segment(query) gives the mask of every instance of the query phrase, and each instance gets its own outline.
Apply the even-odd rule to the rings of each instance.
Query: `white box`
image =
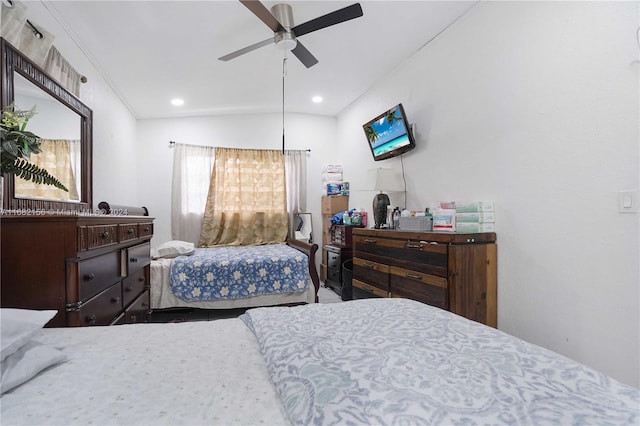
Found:
[[[482,223],[495,223],[495,212],[485,212],[463,213],[458,213],[457,211],[456,216],[457,223],[465,222]]]
[[[435,210],[433,214],[433,231],[443,231],[456,232],[456,211],[453,209],[444,209],[440,208]]]
[[[478,201],[468,202],[446,201],[441,201],[439,207],[449,209],[455,209],[459,213],[464,213],[483,212],[494,211],[494,201]]]
[[[488,223],[466,222],[458,222],[456,232],[461,233],[470,233],[491,232],[495,232],[495,223]]]

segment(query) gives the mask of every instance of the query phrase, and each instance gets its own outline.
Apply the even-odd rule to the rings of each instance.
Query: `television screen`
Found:
[[[363,125],[364,132],[369,144],[374,160],[377,161],[397,156],[410,150],[415,148],[415,142],[408,123],[406,117],[402,104],[398,105],[383,113]]]

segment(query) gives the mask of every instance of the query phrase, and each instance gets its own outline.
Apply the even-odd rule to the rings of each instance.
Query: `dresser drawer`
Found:
[[[127,267],[125,275],[129,276],[141,269],[150,264],[150,243],[144,243],[131,247],[127,248],[124,252],[126,256],[126,263]]]
[[[341,257],[340,253],[336,253],[328,250],[327,253],[327,266],[330,268],[339,268],[340,266],[341,261]]]
[[[144,290],[147,283],[145,277],[146,269],[142,268],[132,274],[123,280],[122,289],[122,294],[123,306],[127,306]]]
[[[122,242],[137,239],[139,235],[138,223],[132,224],[122,224],[118,225],[118,238],[120,242]]]
[[[77,263],[78,301],[84,301],[97,294],[117,281],[121,279],[120,272],[118,252],[113,252],[81,261]]]
[[[354,298],[379,297],[385,298],[389,296],[388,292],[380,289],[369,284],[353,278],[352,282],[353,292]],[[365,293],[364,296],[360,294],[359,290]]]
[[[354,277],[357,277],[361,280],[369,285],[377,288],[386,294],[389,290],[389,266],[387,265],[359,258],[353,258],[353,271]]]
[[[338,268],[328,268],[327,271],[327,276],[326,280],[340,283],[341,282],[340,269]]]
[[[138,234],[139,238],[149,237],[153,235],[153,223],[141,223],[139,224],[138,225]]]
[[[101,325],[109,325],[122,309],[121,288],[121,284],[117,283],[96,296],[87,303],[81,306],[78,313],[79,315],[80,325],[84,326]]]
[[[117,243],[118,234],[117,233],[118,229],[117,225],[96,225],[94,226],[85,226],[79,227],[80,243],[80,250],[90,250],[96,248],[112,245]]]
[[[150,302],[150,294],[148,289],[138,297],[131,306],[128,307],[124,313],[124,323],[130,324],[140,322],[145,322],[147,318],[149,312]]]
[[[401,297],[408,298],[419,301],[423,303],[445,309],[449,308],[448,297],[448,284],[445,278],[422,273],[417,271],[408,270],[391,266],[390,269],[390,279],[391,297]]]
[[[448,245],[443,243],[432,243],[424,241],[418,241],[371,237],[359,236],[354,236],[354,241],[359,256],[363,258],[385,263],[391,263],[398,266],[417,271],[442,277],[447,277],[448,258]]]

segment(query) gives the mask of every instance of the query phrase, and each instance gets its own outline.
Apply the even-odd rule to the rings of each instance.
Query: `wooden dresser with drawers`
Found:
[[[497,249],[495,233],[460,233],[362,229],[353,229],[353,297],[405,297],[447,310],[493,327],[497,327]]]
[[[55,309],[59,313],[48,323],[48,327],[107,325],[138,322],[146,319],[150,309],[149,281],[150,271],[150,240],[153,235],[153,219],[147,216],[74,215],[67,216],[35,215],[31,216],[3,216],[0,220],[1,255],[1,306],[7,307],[46,310]]]

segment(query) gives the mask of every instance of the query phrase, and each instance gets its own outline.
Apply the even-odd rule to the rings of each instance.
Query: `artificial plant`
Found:
[[[26,130],[27,123],[35,114],[35,106],[29,111],[16,110],[12,104],[2,110],[0,129],[0,172],[4,175],[13,175],[38,184],[52,185],[68,192],[66,187],[46,170],[28,161],[31,155],[40,153],[40,138],[32,132]]]

